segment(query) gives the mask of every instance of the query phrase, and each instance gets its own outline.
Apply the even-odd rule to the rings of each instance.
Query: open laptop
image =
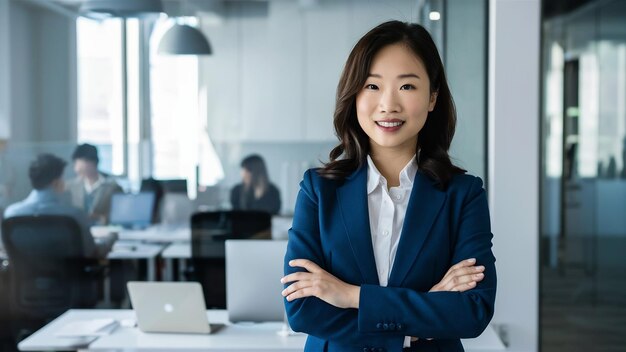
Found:
[[[132,306],[136,314],[139,329],[144,332],[165,333],[187,333],[208,334],[219,330],[224,324],[209,324],[201,285],[196,282],[128,282],[127,286]]]
[[[109,221],[111,225],[117,225],[129,228],[143,228],[148,227],[151,223],[155,200],[155,194],[151,192],[143,192],[136,194],[117,193],[112,195]]]
[[[283,264],[287,246],[287,240],[227,240],[225,245],[226,253],[226,282],[227,308],[230,322],[249,322],[284,321],[284,305],[281,293],[283,286],[279,281],[284,272]]]

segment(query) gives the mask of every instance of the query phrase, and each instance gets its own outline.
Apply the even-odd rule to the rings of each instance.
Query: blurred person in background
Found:
[[[280,192],[276,186],[269,181],[266,166],[262,156],[256,155],[250,155],[243,159],[241,163],[241,169],[242,182],[236,185],[231,191],[231,203],[234,210],[256,210],[265,211],[273,215],[277,214],[281,208]]]
[[[108,223],[109,218],[111,198],[114,193],[122,192],[122,188],[118,185],[116,181],[108,175],[98,170],[98,166],[99,160],[97,148],[90,144],[82,144],[77,146],[72,155],[73,167],[77,177],[67,183],[66,191],[69,191],[72,205],[85,211],[91,220],[91,224],[103,225]]]

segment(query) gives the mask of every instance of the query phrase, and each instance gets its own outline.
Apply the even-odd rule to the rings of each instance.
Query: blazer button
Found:
[[[383,324],[381,323],[377,323],[376,326],[377,329],[382,329],[383,328]]]
[[[390,323],[389,326],[389,327],[391,330],[395,330],[396,329],[396,325],[394,323]]]
[[[389,328],[389,325],[386,323],[383,324],[383,329],[386,330],[390,329]]]
[[[366,347],[364,349],[363,347],[363,352],[370,352],[370,349]]]

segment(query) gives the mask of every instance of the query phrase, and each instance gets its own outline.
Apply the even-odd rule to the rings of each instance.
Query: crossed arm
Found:
[[[493,256],[491,252],[491,236],[486,209],[486,198],[479,182],[475,182],[478,188],[471,192],[464,217],[487,217],[478,221],[471,221],[457,240],[453,260],[458,263],[452,266],[441,280],[427,292],[419,292],[407,288],[367,285],[359,286],[344,282],[332,275],[319,265],[323,263],[319,233],[314,232],[319,228],[316,216],[295,218],[289,245],[285,270],[288,274],[280,281],[288,285],[283,292],[288,316],[294,330],[306,332],[313,336],[346,344],[381,343],[386,345],[401,346],[405,335],[426,338],[462,338],[478,336],[487,325],[493,313],[493,302],[495,298],[495,269]],[[298,198],[302,210],[317,212],[315,197],[310,186],[304,182]],[[400,331],[376,331],[376,322],[382,320],[380,307],[384,307],[384,318],[393,321],[404,321],[404,329]],[[476,258],[467,259],[459,256],[475,254]],[[486,282],[480,285],[487,276]]]

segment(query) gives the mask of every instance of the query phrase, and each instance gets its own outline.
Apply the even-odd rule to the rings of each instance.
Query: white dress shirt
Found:
[[[84,185],[86,194],[90,194],[96,190],[98,188],[104,183],[105,179],[102,175],[98,173],[98,179],[92,185],[86,178],[84,181]]]
[[[399,175],[400,186],[388,188],[387,180],[383,177],[374,164],[370,156],[368,154],[368,173],[367,186],[369,217],[372,241],[376,266],[380,285],[386,287],[395,259],[406,212],[413,184],[418,168],[415,155],[401,171]],[[410,347],[410,336],[405,336],[404,347]]]

